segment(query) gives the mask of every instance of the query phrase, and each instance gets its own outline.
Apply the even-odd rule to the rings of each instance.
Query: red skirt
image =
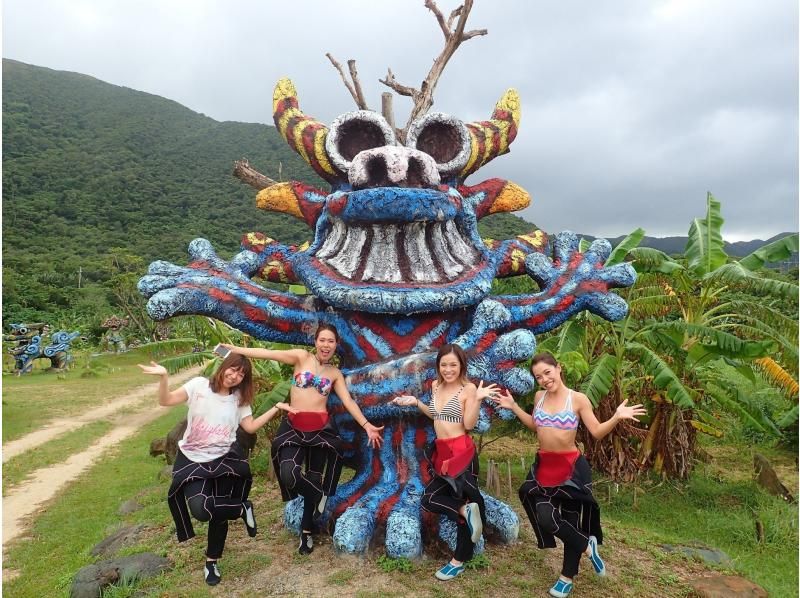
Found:
[[[320,430],[325,427],[329,419],[329,412],[299,412],[295,414],[289,412],[288,418],[293,428],[303,432],[311,432]]]
[[[472,439],[469,435],[465,434],[464,435],[448,439],[436,439],[433,460],[434,471],[439,475],[455,478],[465,470],[471,463],[474,457],[476,450]]]
[[[581,452],[576,449],[571,451],[538,451],[538,464],[535,477],[537,482],[544,487],[554,487],[561,486],[572,477],[575,464]]]

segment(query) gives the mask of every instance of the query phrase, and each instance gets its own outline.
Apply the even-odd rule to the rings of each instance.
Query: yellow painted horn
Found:
[[[466,165],[458,175],[462,180],[496,157],[508,152],[510,144],[516,137],[521,115],[521,105],[519,95],[515,89],[508,89],[496,105],[490,120],[465,124],[471,138],[471,155]]]
[[[276,84],[273,97],[273,119],[280,134],[287,142],[291,148],[295,151],[324,179],[329,182],[333,182],[341,178],[332,166],[325,150],[325,142],[329,129],[323,124],[311,117],[306,115],[300,110],[295,87],[291,80],[287,78],[283,78]]]

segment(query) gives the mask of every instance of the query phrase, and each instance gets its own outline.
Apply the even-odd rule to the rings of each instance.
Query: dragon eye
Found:
[[[417,149],[431,156],[436,162],[439,173],[444,176],[451,175],[461,171],[466,165],[471,153],[471,139],[468,131],[463,122],[451,116],[441,113],[429,113],[413,123],[408,134],[407,145],[412,148]]]
[[[331,125],[325,143],[325,149],[331,161],[342,173],[347,173],[353,160],[361,151],[389,145],[396,145],[396,138],[393,129],[384,118],[375,112],[361,110],[339,116]]]

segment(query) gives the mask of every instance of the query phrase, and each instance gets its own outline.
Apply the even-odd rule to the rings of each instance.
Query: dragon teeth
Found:
[[[318,259],[344,277],[355,281],[379,283],[444,283],[452,281],[481,259],[479,252],[464,239],[453,221],[441,222],[413,222],[401,225],[384,223],[349,226],[339,219],[332,219],[332,224],[325,241],[316,254]]]

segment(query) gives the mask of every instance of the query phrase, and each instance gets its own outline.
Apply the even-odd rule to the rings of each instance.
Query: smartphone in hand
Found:
[[[230,354],[231,350],[221,344],[218,344],[213,350],[213,352],[223,359],[227,357]]]

